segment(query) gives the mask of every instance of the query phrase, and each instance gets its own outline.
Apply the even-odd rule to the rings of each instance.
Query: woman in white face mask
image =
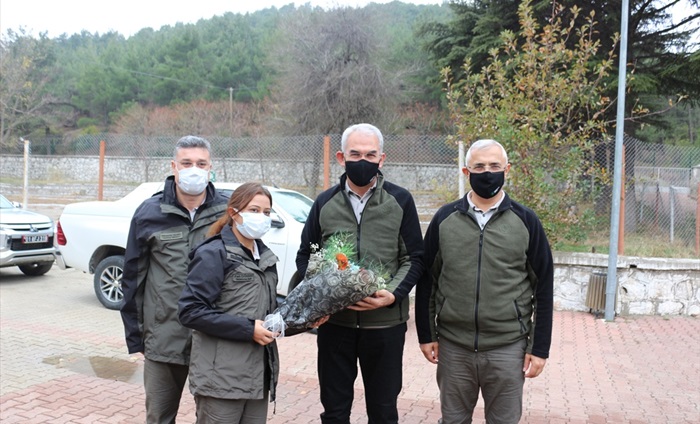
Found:
[[[264,317],[276,309],[277,257],[260,239],[270,228],[271,196],[268,190],[258,183],[245,183],[235,190],[228,203],[227,213],[209,229],[209,237],[190,254],[191,261],[186,286],[179,301],[179,319],[183,325],[193,329],[189,377],[190,390],[195,397],[198,423],[266,423],[268,402],[275,400],[275,391],[279,370],[279,358],[275,341],[276,334],[263,327]]]

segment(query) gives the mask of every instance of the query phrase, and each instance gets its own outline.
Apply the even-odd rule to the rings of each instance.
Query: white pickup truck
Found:
[[[99,201],[75,203],[66,205],[57,223],[56,243],[58,248],[56,255],[56,262],[61,269],[74,268],[94,275],[94,290],[99,301],[109,309],[119,309],[122,300],[121,281],[126,243],[131,219],[136,209],[145,199],[162,190],[164,182],[151,182],[142,184],[124,197],[116,201]],[[300,241],[301,232],[313,201],[297,191],[268,187],[273,198],[272,228],[262,239],[272,249],[279,259],[278,267],[279,279],[277,291],[280,296],[286,296],[292,283],[296,281],[296,269],[295,260]],[[234,183],[215,183],[216,188],[228,195],[240,184]]]

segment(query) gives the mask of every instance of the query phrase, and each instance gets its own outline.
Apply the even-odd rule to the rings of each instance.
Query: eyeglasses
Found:
[[[381,156],[379,152],[373,151],[363,154],[357,151],[354,151],[354,150],[349,152],[346,156],[354,161],[358,161],[362,159],[365,159],[371,162],[375,161]]]
[[[194,162],[184,160],[178,163],[183,168],[190,168],[195,164]],[[201,169],[205,169],[209,167],[209,165],[210,165],[208,161],[197,161],[196,164],[197,167]]]
[[[474,166],[468,166],[467,168],[472,172],[477,173],[481,173],[486,171],[493,172],[501,172],[506,168],[499,163],[492,163],[488,165],[478,164]]]

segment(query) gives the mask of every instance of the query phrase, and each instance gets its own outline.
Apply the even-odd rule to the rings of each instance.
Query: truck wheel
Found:
[[[121,285],[124,263],[124,256],[119,255],[117,256],[110,256],[104,259],[97,265],[94,276],[94,291],[99,301],[107,308],[113,310],[119,310],[122,304],[123,296]]]
[[[53,265],[53,262],[38,262],[40,263],[35,263],[28,265],[22,265],[18,266],[22,273],[28,276],[39,276],[43,275],[49,271]]]

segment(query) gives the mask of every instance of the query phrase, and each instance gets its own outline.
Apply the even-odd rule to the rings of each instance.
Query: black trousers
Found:
[[[317,344],[318,348],[318,372],[320,387],[321,401],[325,411],[320,415],[323,424],[349,424],[354,393],[354,385],[358,372],[358,360],[363,379],[368,420],[368,424],[383,424],[398,423],[397,399],[402,387],[402,359],[407,327],[405,323],[390,328],[376,329],[360,329],[343,327],[327,323],[318,328]]]

